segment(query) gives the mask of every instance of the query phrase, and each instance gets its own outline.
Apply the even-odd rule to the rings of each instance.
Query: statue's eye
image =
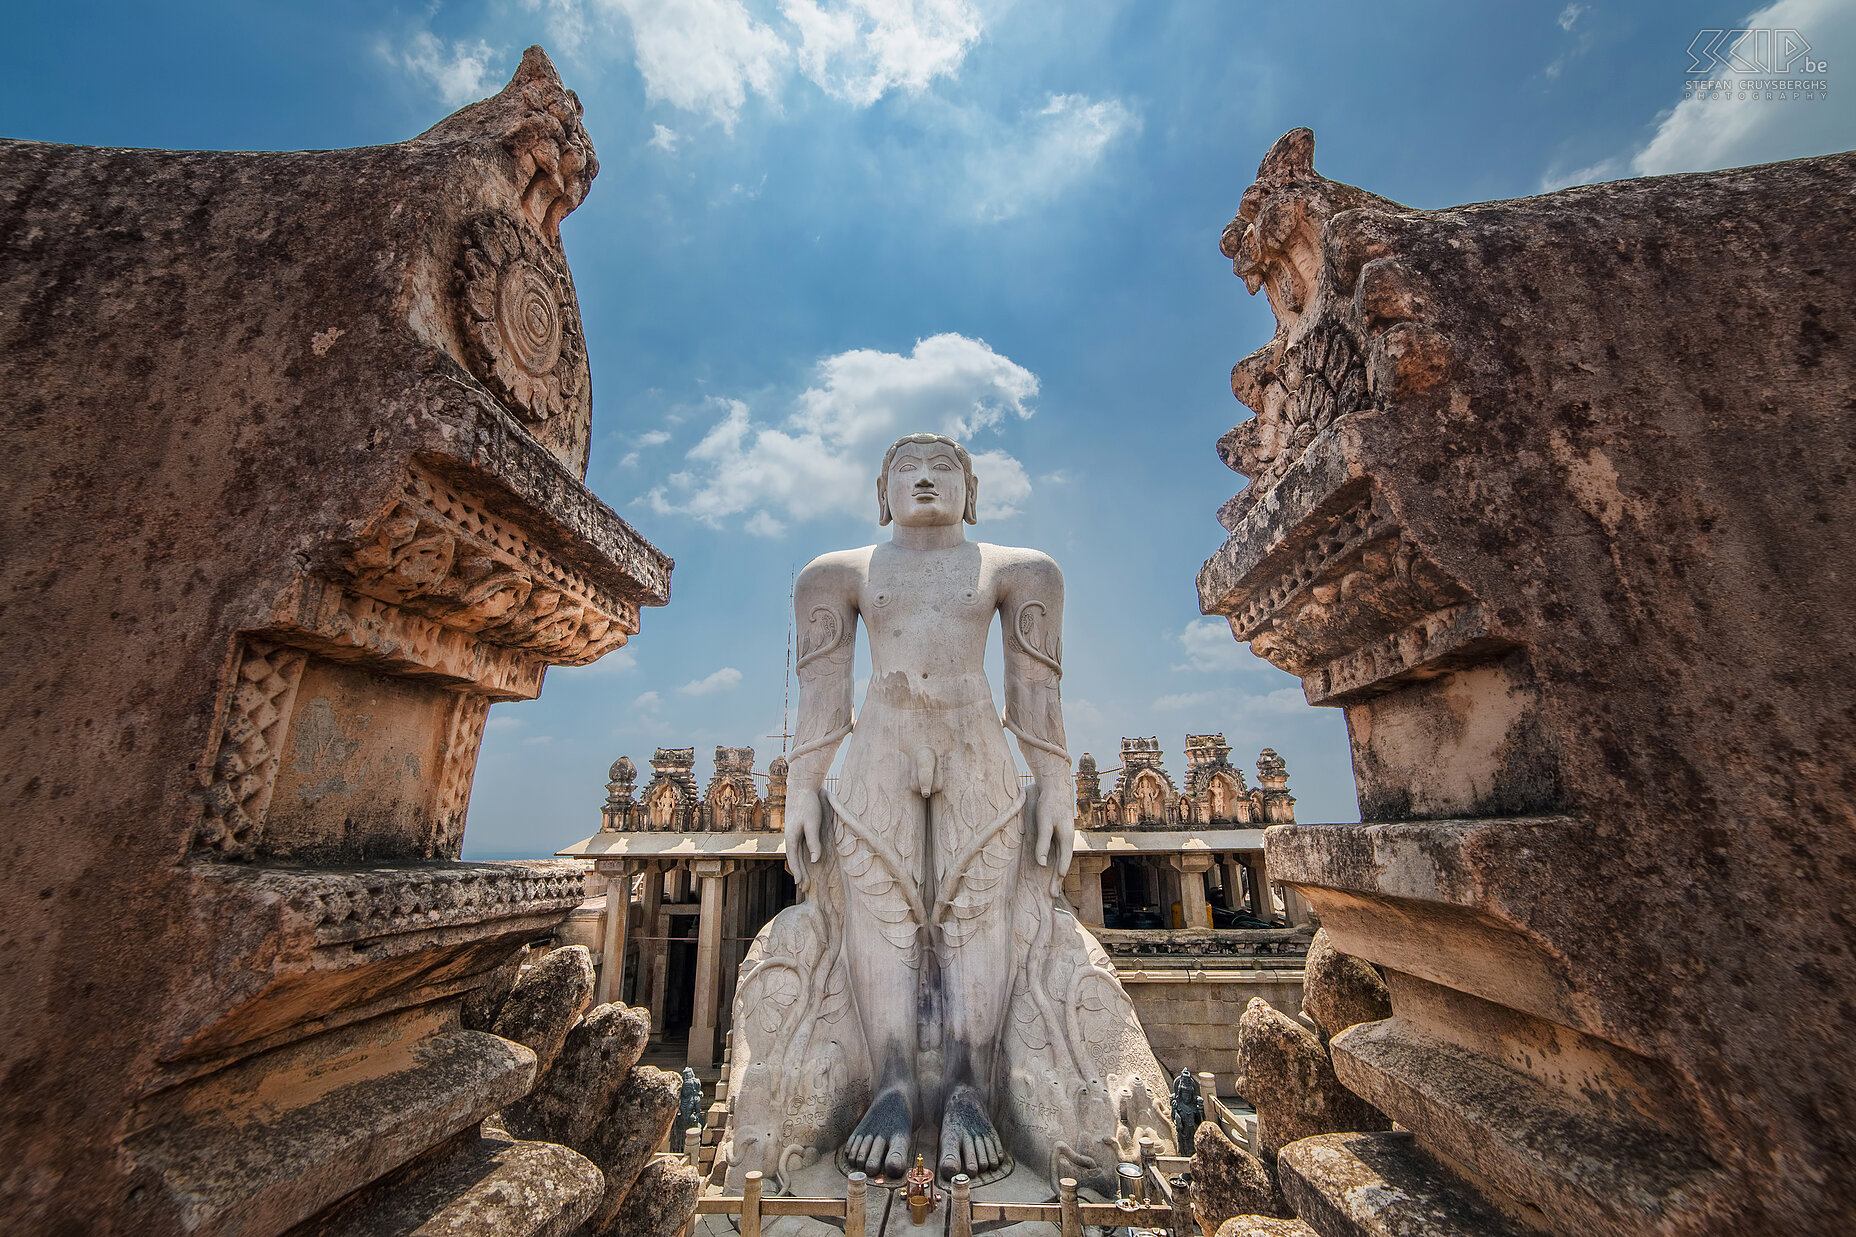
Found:
[[[901,472],[914,471],[916,467],[912,462],[905,462],[895,466],[897,471]]]
[[[938,471],[951,471],[953,467],[944,461],[937,461],[933,467]]]

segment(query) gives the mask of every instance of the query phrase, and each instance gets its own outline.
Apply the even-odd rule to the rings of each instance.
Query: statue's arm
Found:
[[[1037,786],[1038,798],[1035,815],[1037,860],[1051,865],[1053,890],[1068,868],[1074,841],[1074,772],[1067,752],[1060,693],[1064,593],[1062,574],[1054,562],[1039,553],[1009,568],[1001,598],[1005,659],[1005,726],[1014,734]]]
[[[818,830],[822,811],[819,793],[837,750],[851,728],[853,701],[853,664],[856,624],[854,569],[828,555],[807,565],[795,583],[796,674],[799,684],[798,718],[788,773],[787,837],[788,865],[802,888],[807,882],[805,863],[820,858]]]

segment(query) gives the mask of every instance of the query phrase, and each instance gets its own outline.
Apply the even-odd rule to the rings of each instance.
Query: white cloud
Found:
[[[1557,23],[1563,31],[1570,32],[1578,20],[1580,16],[1589,11],[1589,6],[1572,2],[1564,8],[1557,19]]]
[[[801,71],[829,95],[860,107],[867,107],[895,88],[919,94],[938,76],[955,76],[966,54],[983,32],[978,10],[964,0],[851,0],[828,8],[814,0],[784,0],[780,10],[798,31],[800,40],[795,52]]]
[[[772,98],[779,86],[792,50],[771,27],[756,19],[739,0],[594,0],[598,4],[623,14],[631,26],[635,63],[644,80],[647,98],[693,113],[704,114],[730,130],[750,93]]]
[[[705,677],[686,684],[679,689],[681,693],[694,696],[706,695],[731,689],[741,682],[743,675],[738,669],[731,667],[723,667]]]
[[[392,60],[434,92],[443,103],[454,108],[476,101],[496,92],[502,84],[502,74],[492,67],[502,58],[499,53],[483,40],[447,42],[429,31],[420,31],[413,36],[405,50],[397,55],[388,54]]]
[[[1247,647],[1234,639],[1229,623],[1222,619],[1202,618],[1190,621],[1177,637],[1186,654],[1186,662],[1174,669],[1213,672],[1247,670],[1266,664],[1252,654]]]
[[[679,136],[676,131],[660,123],[653,126],[654,132],[647,145],[669,153],[674,153],[679,140]]]
[[[1838,89],[1821,98],[1685,98],[1660,118],[1656,133],[1634,153],[1607,158],[1572,172],[1550,171],[1542,180],[1543,191],[1626,175],[1654,175],[1745,166],[1848,149],[1856,145],[1856,111],[1846,90]],[[1856,7],[1843,0],[1781,0],[1750,14],[1737,25],[1746,29],[1795,29],[1811,44],[1811,57],[1825,59],[1829,49],[1856,47]],[[1711,77],[1739,79],[1764,75],[1739,73],[1716,67]],[[1789,70],[1774,75],[1789,80],[1806,76],[1796,63]]]
[[[1008,219],[1065,192],[1091,174],[1109,146],[1122,136],[1140,131],[1140,115],[1116,97],[1096,101],[1079,94],[1051,94],[1043,108],[1025,114],[1015,126],[994,126],[989,134],[978,121],[974,148],[967,157],[968,198],[973,212],[984,221]]]
[[[524,0],[529,10],[545,9],[549,36],[566,54],[580,54],[593,26],[612,27],[619,18],[630,29],[630,53],[645,83],[647,99],[711,119],[730,130],[751,95],[774,101],[795,69],[831,97],[856,107],[868,107],[896,89],[919,95],[937,78],[953,77],[984,32],[983,17],[971,0],[779,0],[776,18],[774,0],[757,0],[752,9],[742,0]],[[649,144],[670,152],[681,135],[659,124]]]
[[[919,340],[909,355],[857,348],[822,360],[816,384],[798,395],[792,412],[779,427],[756,422],[747,404],[738,400],[713,400],[722,416],[686,457],[690,464],[644,498],[660,514],[686,514],[717,528],[736,515],[747,515],[746,530],[764,536],[779,536],[788,522],[835,514],[875,516],[875,475],[883,448],[904,432],[945,432],[967,440],[1012,418],[1030,417],[1039,387],[1037,376],[979,340],[949,333]],[[1022,464],[1004,451],[973,451],[982,519],[1014,514],[1033,488]]]
[[[657,709],[661,703],[661,696],[656,690],[642,693],[634,699],[633,706],[637,710],[652,711]]]
[[[671,434],[663,430],[652,430],[641,434],[636,437],[635,441],[639,447],[648,448],[662,445],[671,439]]]
[[[549,746],[555,742],[554,737],[549,735],[535,735],[520,740],[520,746]]]
[[[485,726],[486,732],[512,732],[527,727],[524,719],[506,714],[497,714],[493,713],[486,722]]]
[[[1200,726],[1210,725],[1217,717],[1241,717],[1261,714],[1270,715],[1299,714],[1309,710],[1304,693],[1299,687],[1290,686],[1258,695],[1235,689],[1227,689],[1163,695],[1155,699],[1150,707],[1153,711],[1164,712],[1196,711],[1201,720],[1193,723]]]

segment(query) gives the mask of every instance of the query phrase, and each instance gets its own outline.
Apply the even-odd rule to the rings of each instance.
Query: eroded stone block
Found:
[[[1341,1131],[1386,1129],[1391,1123],[1368,1103],[1346,1088],[1336,1075],[1325,1046],[1313,1032],[1258,999],[1253,999],[1240,1020],[1238,1090],[1257,1111],[1259,1135],[1265,1152],[1271,1155],[1285,1144],[1311,1135]]]
[[[552,1069],[576,1020],[590,1001],[595,978],[589,949],[581,945],[553,950],[522,974],[501,1006],[493,1027],[493,1033],[527,1046],[535,1052],[543,1072]]]

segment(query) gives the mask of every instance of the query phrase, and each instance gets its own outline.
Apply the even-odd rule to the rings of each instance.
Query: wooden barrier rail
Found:
[[[970,1235],[973,1223],[1034,1221],[1056,1225],[1063,1237],[1080,1237],[1082,1226],[1121,1227],[1133,1226],[1182,1232],[1175,1225],[1176,1211],[1162,1170],[1181,1170],[1190,1162],[1178,1157],[1151,1157],[1149,1164],[1149,1188],[1157,1187],[1168,1201],[1145,1203],[1130,1209],[1117,1203],[1092,1203],[1079,1200],[1075,1178],[1062,1178],[1057,1203],[973,1201],[963,1176],[943,1193],[951,1209],[951,1232]],[[747,1172],[743,1194],[702,1197],[697,1201],[696,1214],[738,1216],[740,1237],[760,1237],[762,1217],[791,1215],[845,1219],[846,1237],[862,1237],[865,1228],[870,1189],[865,1173],[850,1174],[846,1199],[819,1197],[763,1197],[763,1174]]]

